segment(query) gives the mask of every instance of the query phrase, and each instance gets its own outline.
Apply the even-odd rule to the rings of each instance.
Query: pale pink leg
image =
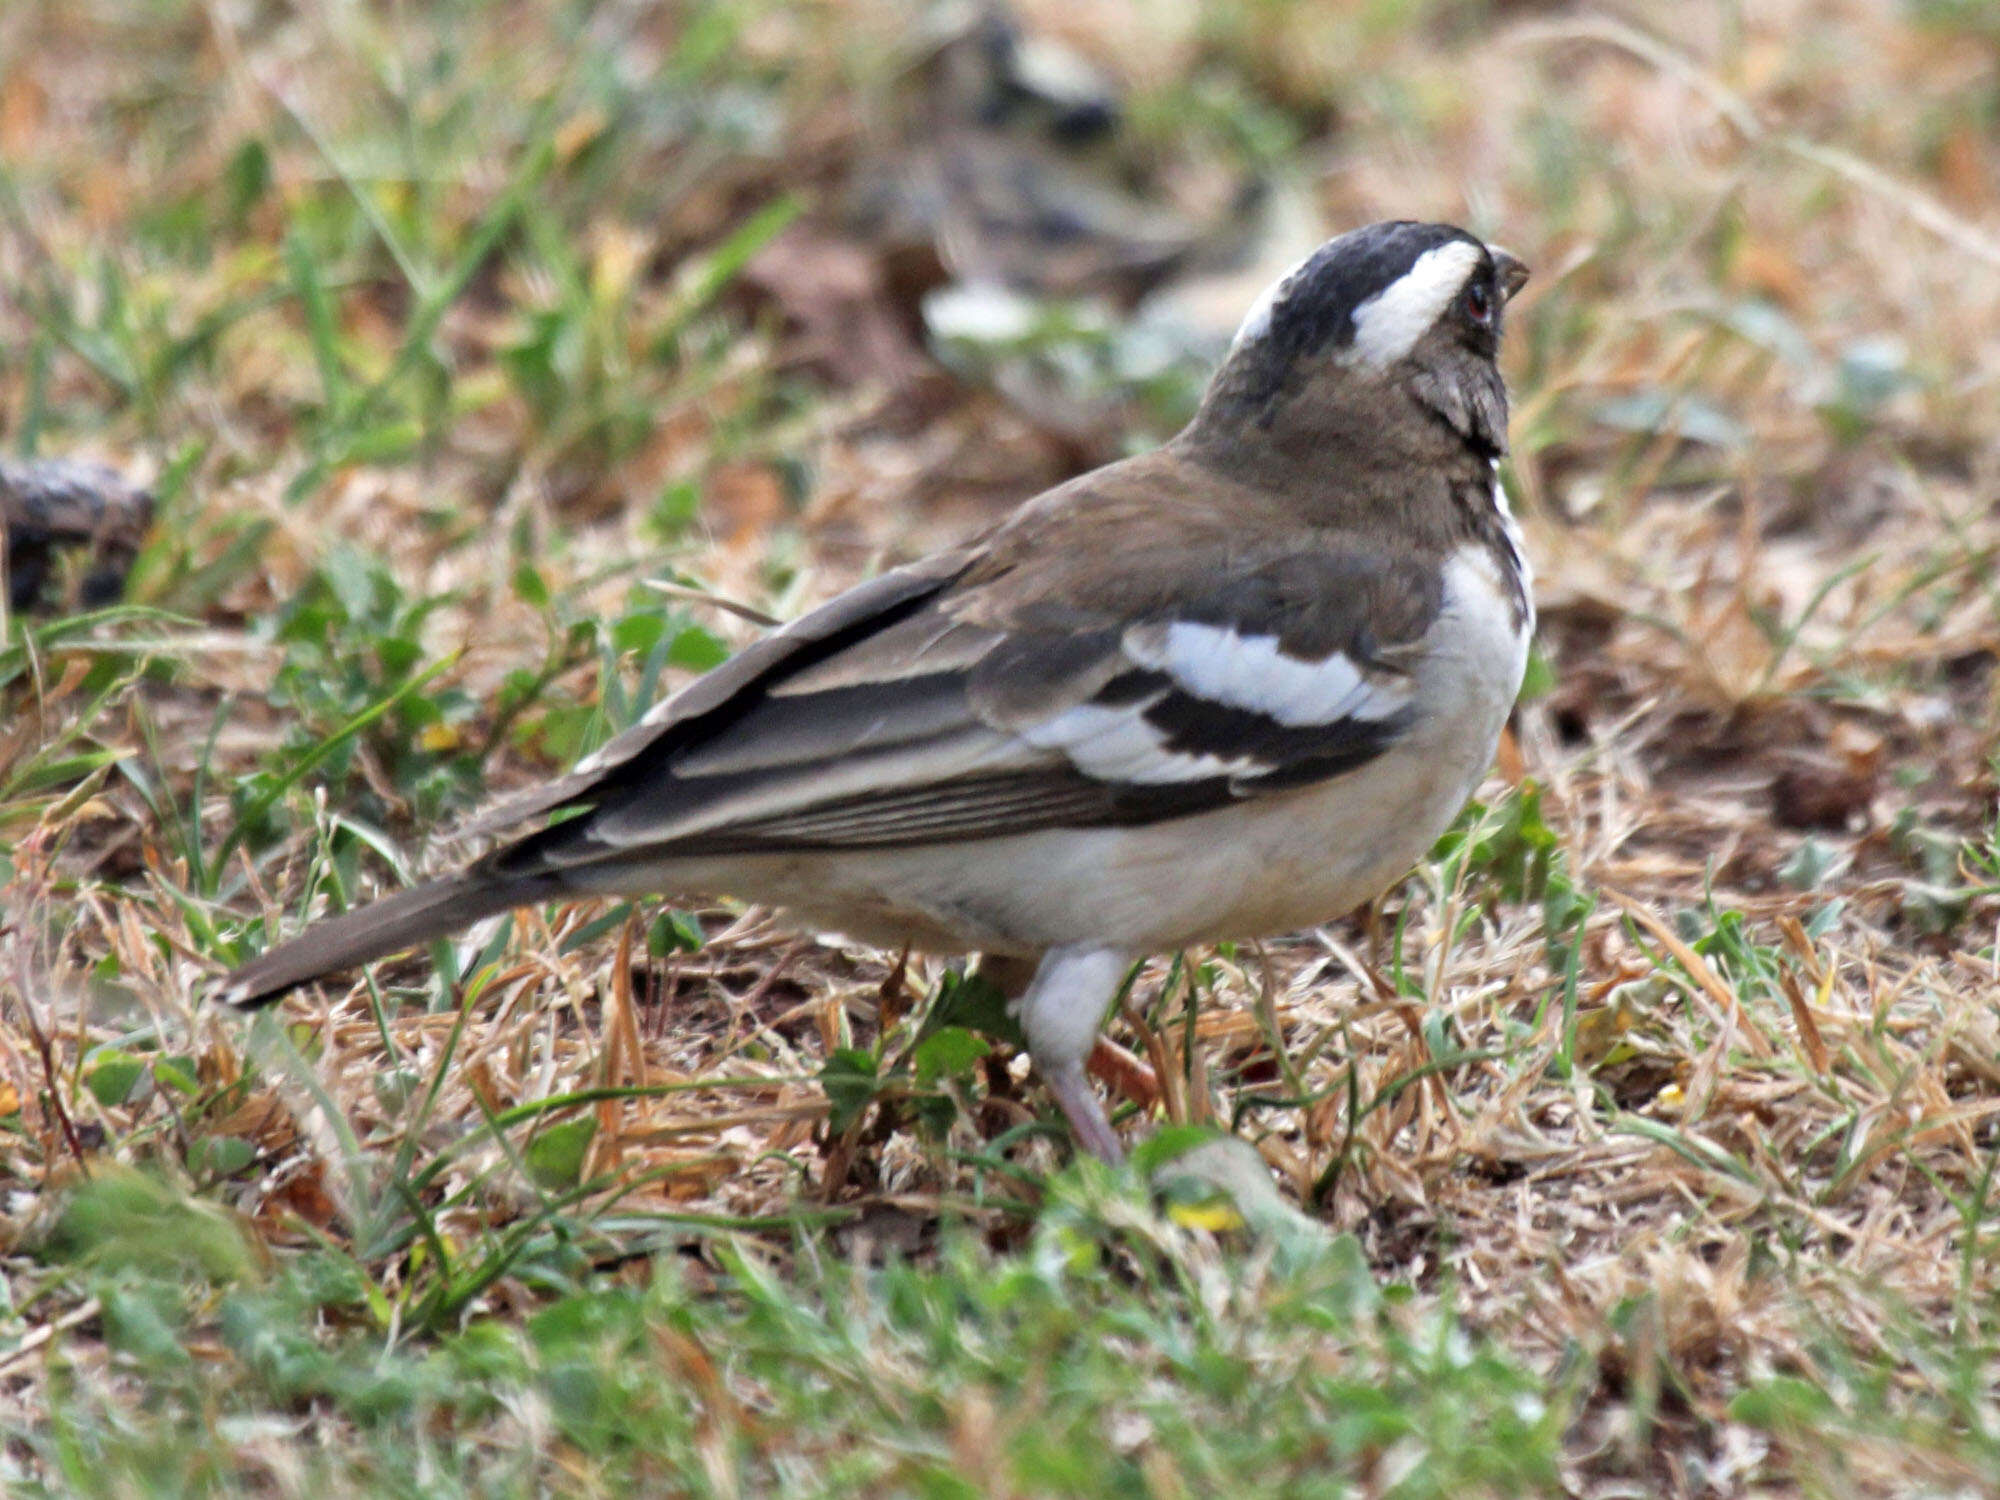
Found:
[[[1055,949],[1045,955],[1025,993],[1012,1005],[1027,1038],[1030,1056],[1041,1079],[1063,1111],[1080,1146],[1113,1165],[1123,1160],[1122,1148],[1083,1068],[1105,1015],[1132,961],[1127,955],[1104,949],[1072,947]]]

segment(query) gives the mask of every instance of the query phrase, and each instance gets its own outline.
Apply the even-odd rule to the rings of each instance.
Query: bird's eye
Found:
[[[1466,287],[1461,300],[1465,312],[1473,321],[1483,324],[1489,321],[1493,310],[1492,296],[1486,283],[1482,280],[1474,280]]]

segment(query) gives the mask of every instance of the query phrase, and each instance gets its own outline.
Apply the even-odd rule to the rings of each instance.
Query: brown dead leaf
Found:
[[[486,1058],[482,1056],[474,1058],[462,1068],[461,1073],[466,1085],[489,1113],[498,1113],[508,1106],[508,1101],[503,1100]]]
[[[1879,787],[1879,761],[1859,769],[1824,755],[1800,754],[1779,770],[1769,786],[1773,818],[1782,826],[1795,829],[1845,830],[1858,818],[1866,819]]]
[[[1961,209],[1977,212],[1989,210],[2000,196],[2000,173],[1996,173],[1990,145],[1968,119],[1956,125],[1939,144],[1936,162],[1937,175],[1946,195]]]
[[[1781,983],[1800,1035],[1801,1042],[1815,1071],[1824,1078],[1829,1072],[1831,1056],[1810,1006],[1797,981],[1788,968],[1780,972]]]
[[[1087,1071],[1107,1086],[1115,1095],[1134,1102],[1149,1111],[1160,1102],[1161,1087],[1158,1072],[1128,1050],[1106,1038],[1100,1036],[1086,1062]]]
[[[1732,270],[1732,278],[1741,289],[1763,294],[1792,311],[1802,310],[1810,300],[1810,281],[1794,256],[1783,247],[1765,240],[1751,239],[1738,250]]]
[[[1526,776],[1526,768],[1517,739],[1510,727],[1503,727],[1496,749],[1496,768],[1498,773],[1509,785],[1517,788],[1521,786]]]
[[[1843,721],[1836,723],[1829,737],[1830,747],[1846,769],[1857,775],[1877,776],[1883,768],[1887,745],[1882,735],[1852,722]]]
[[[266,1210],[281,1209],[292,1214],[313,1227],[324,1230],[332,1224],[338,1213],[337,1204],[326,1190],[324,1180],[325,1170],[324,1163],[316,1159],[305,1164],[286,1178],[266,1201]]]
[[[38,79],[24,71],[11,74],[0,88],[0,157],[18,161],[32,160],[39,155],[36,145],[47,111],[47,95]]]
[[[558,161],[570,162],[602,134],[609,121],[602,109],[587,107],[572,115],[557,128],[553,137],[553,147]]]
[[[61,676],[43,691],[42,700],[45,705],[52,705],[69,696],[91,673],[95,665],[95,659],[84,655],[77,655],[65,660]]]
[[[784,488],[776,472],[766,464],[751,462],[729,462],[717,466],[708,477],[702,513],[713,520],[723,544],[734,551],[756,549],[786,511]]]

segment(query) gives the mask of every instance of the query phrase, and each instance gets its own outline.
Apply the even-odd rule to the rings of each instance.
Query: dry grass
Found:
[[[756,211],[795,192],[807,232],[838,237],[840,183],[893,157],[900,78],[869,58],[899,18],[872,5],[761,8],[707,52],[697,16],[596,16],[572,47],[540,47],[573,13],[521,0],[451,35],[359,13],[249,24],[230,7],[9,7],[0,37],[0,425],[13,445],[91,454],[161,475],[162,522],[121,611],[68,637],[0,634],[0,1079],[15,1255],[25,1257],[63,1185],[113,1162],[147,1164],[238,1216],[272,1249],[336,1242],[413,1319],[526,1310],[541,1293],[489,1248],[560,1218],[595,1227],[604,1260],[669,1231],[841,1222],[919,1248],[942,1213],[1014,1243],[1066,1147],[1030,1130],[1041,1098],[996,1062],[951,1077],[945,1141],[914,1129],[907,1078],[832,1128],[822,1070],[847,1047],[906,1056],[938,971],[728,909],[699,912],[699,951],[671,948],[649,916],[557,910],[514,925],[463,1010],[409,963],[304,1000],[258,1031],[198,1005],[202,981],[331,891],[357,896],[479,794],[540,776],[627,716],[635,671],[672,682],[755,632],[732,613],[640,586],[668,569],[780,615],[969,526],[1103,451],[923,359],[892,288],[865,279],[850,300],[784,270],[731,275]],[[1186,102],[1229,85],[1298,135],[1284,157],[1330,224],[1436,215],[1492,232],[1537,268],[1511,330],[1516,488],[1538,565],[1545,667],[1482,812],[1377,913],[1277,944],[1150,965],[1111,1034],[1162,1081],[1152,1117],[1224,1124],[1255,1141],[1288,1197],[1360,1241],[1378,1278],[1447,1302],[1571,1401],[1561,1482],[1572,1494],[2000,1494],[2000,1205],[2000,899],[1995,787],[2000,448],[2000,36],[1984,6],[1854,0],[1553,11],[1534,6],[1224,7],[1168,25],[1110,1],[1027,8],[1138,90],[1132,164],[1199,197],[1230,134]],[[11,1400],[33,1409],[48,1356],[116,1373],[81,1296],[19,1258],[22,1351],[0,1357]],[[908,367],[871,381],[832,358],[862,325]],[[94,1086],[110,1057],[143,1062],[129,1090]]]

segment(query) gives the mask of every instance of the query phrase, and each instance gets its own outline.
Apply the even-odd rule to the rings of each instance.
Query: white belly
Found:
[[[786,907],[804,922],[887,944],[907,942],[929,951],[1034,955],[1066,943],[1111,947],[1135,956],[1218,939],[1259,937],[1315,925],[1368,902],[1407,872],[1456,816],[1486,771],[1522,678],[1529,632],[1517,627],[1490,556],[1468,549],[1447,565],[1444,609],[1427,636],[1416,674],[1415,721],[1407,734],[1378,758],[1335,780],[1145,827],[1050,831],[947,846],[732,859],[709,879],[697,864],[676,869],[670,882]]]

